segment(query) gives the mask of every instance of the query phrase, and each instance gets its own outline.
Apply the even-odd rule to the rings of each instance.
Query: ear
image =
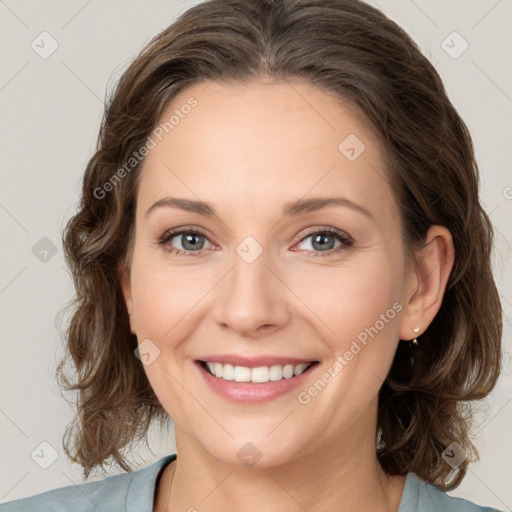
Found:
[[[421,335],[432,321],[440,309],[447,283],[454,262],[455,252],[452,237],[448,229],[443,226],[434,225],[427,232],[426,247],[415,253],[416,262],[411,262],[408,268],[404,292],[403,313],[400,320],[400,339],[409,340]],[[419,325],[419,332],[415,333],[413,329]]]
[[[130,321],[130,326],[132,334],[136,334],[135,331],[133,318],[134,312],[132,294],[130,274],[130,269],[126,266],[124,262],[120,262],[117,269],[118,277],[120,285],[126,306]]]

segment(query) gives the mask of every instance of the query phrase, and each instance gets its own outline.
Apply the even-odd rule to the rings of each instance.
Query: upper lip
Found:
[[[198,361],[207,362],[215,362],[223,364],[230,364],[234,366],[240,366],[252,368],[267,366],[279,365],[283,366],[288,365],[297,365],[305,363],[312,363],[317,361],[313,359],[308,359],[296,358],[285,356],[268,356],[246,357],[237,355],[223,354],[217,355],[209,355],[199,358]]]

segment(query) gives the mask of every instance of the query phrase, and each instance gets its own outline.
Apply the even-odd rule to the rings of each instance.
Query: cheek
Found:
[[[336,355],[341,355],[346,362],[342,371],[345,375],[345,384],[357,390],[357,396],[369,398],[377,393],[391,366],[399,339],[399,326],[400,312],[404,306],[401,302],[401,288],[403,280],[403,270],[400,256],[390,251],[381,253],[356,273],[351,273],[345,280],[346,287],[341,290],[337,317],[333,323],[335,334],[331,338],[331,347]]]
[[[327,430],[334,436],[338,435],[339,424],[348,425],[361,415],[371,401],[375,400],[392,363],[398,342],[399,320],[402,308],[400,290],[402,279],[400,261],[383,253],[372,262],[366,259],[365,264],[337,269],[336,274],[322,282],[331,286],[323,289],[318,282],[309,296],[315,298],[315,312],[329,328],[327,336],[323,337],[330,355],[324,374],[320,376],[320,384],[312,383],[321,398],[311,398],[318,408],[326,407],[329,420],[325,422],[333,427]],[[316,396],[305,388],[306,397]],[[338,407],[331,407],[334,402]]]
[[[192,333],[197,321],[198,301],[208,289],[204,281],[198,280],[182,269],[163,268],[161,264],[151,265],[139,265],[134,261],[132,276],[132,286],[139,350],[150,352],[151,362],[143,367],[151,386],[163,407],[174,420],[182,423],[184,418],[194,413],[194,407],[189,395],[181,384],[186,381],[187,369],[180,361],[183,357],[181,341],[187,338]]]
[[[132,288],[134,308],[136,317],[138,334],[151,338],[162,340],[169,340],[189,322],[188,317],[194,315],[194,307],[207,292],[209,288],[204,279],[199,278],[196,269],[172,268],[160,264],[134,267],[132,275]]]
[[[377,322],[377,328],[388,334],[390,325],[396,326],[399,306],[393,308],[393,304],[400,300],[403,271],[400,259],[390,252],[375,251],[349,259],[344,263],[332,268],[314,269],[308,272],[290,271],[288,282],[298,297],[303,298],[313,322],[321,327],[322,334],[326,334],[330,344],[337,353],[341,350],[361,333],[364,339],[365,329],[369,328]],[[384,328],[380,315],[384,315]]]

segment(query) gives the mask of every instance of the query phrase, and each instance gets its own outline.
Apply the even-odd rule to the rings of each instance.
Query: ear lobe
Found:
[[[455,254],[452,237],[447,228],[435,225],[430,228],[427,235],[426,246],[416,253],[416,261],[415,268],[411,270],[415,275],[414,280],[416,284],[414,290],[405,290],[406,296],[406,302],[401,320],[400,331],[400,338],[406,340],[416,337],[413,328],[420,325],[420,334],[425,331],[436,315],[441,306],[449,276],[454,262]],[[406,279],[409,284],[412,279]]]

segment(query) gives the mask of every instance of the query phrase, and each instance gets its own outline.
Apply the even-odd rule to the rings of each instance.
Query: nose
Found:
[[[290,294],[282,280],[273,267],[270,255],[264,250],[253,261],[241,250],[234,255],[232,267],[219,285],[215,303],[215,319],[221,327],[246,338],[256,338],[268,335],[276,330],[283,328],[290,320],[290,305],[288,301]]]

